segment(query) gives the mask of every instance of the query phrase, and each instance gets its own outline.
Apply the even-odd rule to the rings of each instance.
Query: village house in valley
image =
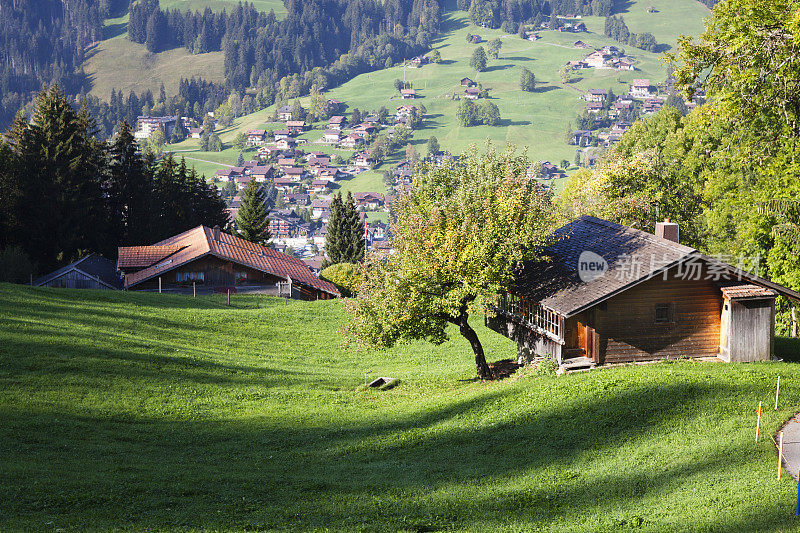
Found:
[[[293,298],[308,300],[327,299],[339,296],[337,289],[331,284],[317,278],[301,260],[274,250],[242,239],[221,231],[219,227],[199,226],[150,246],[119,247],[118,269],[124,274],[124,287],[128,290],[167,290],[174,291],[191,290],[194,285],[207,292],[223,290],[261,292],[269,293],[275,290],[278,283],[286,283]]]
[[[585,216],[555,231],[553,242],[543,250],[550,261],[526,264],[514,287],[499,298],[495,313],[487,315],[488,326],[518,342],[519,358],[527,360],[534,356],[550,356],[567,367],[684,357],[715,357],[729,362],[763,361],[772,358],[775,298],[780,295],[800,302],[800,293],[738,269],[678,243],[678,226],[671,222],[658,223],[655,235],[636,229],[592,217]]]

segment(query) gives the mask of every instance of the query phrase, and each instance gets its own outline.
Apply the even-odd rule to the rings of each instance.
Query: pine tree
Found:
[[[270,213],[265,204],[265,195],[257,181],[252,180],[247,183],[244,189],[242,197],[242,202],[237,214],[236,223],[240,237],[248,241],[260,244],[267,244],[272,237],[268,228],[269,224],[268,214]]]
[[[364,235],[365,231],[364,225],[358,214],[352,194],[348,192],[347,198],[343,200],[340,192],[334,199],[331,205],[331,212],[329,220],[325,251],[327,256],[323,266],[326,267],[333,264],[344,263],[360,263],[364,261],[365,251]]]
[[[86,110],[75,111],[56,85],[43,90],[36,98],[30,125],[20,116],[7,134],[20,180],[18,219],[24,234],[19,243],[29,255],[44,271],[76,259],[84,250],[96,250],[109,253],[114,248],[108,237],[108,216],[102,187],[104,164],[100,143],[93,138],[94,125]]]
[[[150,206],[152,195],[152,177],[146,171],[145,166],[131,128],[126,120],[119,125],[119,131],[110,144],[108,150],[109,169],[108,194],[114,239],[120,245],[131,245],[149,242]]]

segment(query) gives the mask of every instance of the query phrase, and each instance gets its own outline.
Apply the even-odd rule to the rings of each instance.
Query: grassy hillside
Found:
[[[344,349],[336,331],[344,319],[340,301],[303,303],[268,299],[255,311],[252,299],[235,298],[231,309],[221,299],[145,294],[33,289],[0,284],[0,512],[0,531],[104,530],[213,531],[293,530],[366,531],[628,531],[795,531],[793,481],[775,481],[775,452],[768,436],[800,406],[800,368],[793,364],[723,364],[680,362],[616,368],[556,378],[524,374],[493,383],[474,382],[469,346],[458,338],[440,347],[412,343],[383,353],[360,354]],[[753,445],[754,406],[770,397],[776,375],[782,375],[781,411],[764,410],[765,439]],[[511,343],[481,327],[491,360],[513,355]],[[400,386],[388,391],[363,390],[365,373],[401,378]]]
[[[126,95],[132,90],[139,94],[149,89],[157,94],[162,82],[168,94],[176,94],[181,78],[201,77],[210,81],[219,82],[224,81],[223,52],[214,52],[194,55],[183,48],[177,48],[154,54],[147,51],[145,45],[132,42],[127,38],[127,16],[105,20],[105,39],[92,47],[89,52],[84,67],[92,82],[91,93],[107,101],[113,88],[122,89]]]
[[[562,84],[557,71],[568,61],[583,58],[587,52],[573,47],[573,42],[579,39],[595,47],[620,44],[603,36],[604,19],[597,17],[583,18],[591,33],[574,34],[543,31],[541,41],[529,42],[503,32],[473,27],[464,11],[451,11],[446,14],[441,38],[434,45],[442,55],[443,63],[415,69],[398,66],[362,75],[330,91],[328,96],[344,101],[352,108],[375,110],[385,105],[392,112],[401,102],[393,85],[395,78],[410,80],[421,97],[415,102],[425,106],[429,114],[424,127],[415,132],[413,143],[423,154],[428,137],[436,136],[443,148],[459,154],[474,144],[481,146],[489,139],[498,144],[510,143],[526,148],[531,159],[556,161],[575,159],[575,147],[565,143],[565,131],[574,127],[575,116],[586,106],[580,97],[591,88],[612,89],[617,94],[627,91],[633,78],[650,78],[655,83],[663,81],[667,73],[659,55],[626,47],[636,61],[637,72],[583,69],[571,84]],[[628,1],[621,9],[632,31],[651,31],[666,49],[674,46],[678,33],[699,34],[708,11],[702,4],[693,0]],[[456,110],[459,102],[451,97],[464,93],[457,81],[466,75],[488,87],[492,101],[499,107],[503,119],[498,126],[461,127],[456,120]],[[469,67],[469,61],[476,45],[466,44],[466,34],[479,34],[486,41],[499,36],[503,43],[499,60],[490,60],[486,71],[477,73]],[[264,127],[271,110],[263,110],[236,120],[233,127],[222,133],[222,140],[230,142],[239,131]],[[537,78],[537,89],[532,94],[519,89],[520,67],[530,68]],[[319,130],[304,135],[312,140],[322,136]],[[368,185],[380,184],[380,177],[375,172]],[[180,146],[185,149],[198,147],[198,141]],[[235,161],[236,153],[223,161],[230,164]],[[647,6],[656,7],[657,13],[646,13]],[[204,158],[201,152],[195,152],[193,157]]]
[[[214,11],[221,11],[226,8],[229,11],[239,3],[239,0],[160,0],[159,4],[162,9],[179,9],[182,11],[203,11],[207,6]],[[247,3],[253,4],[257,10],[267,12],[273,9],[278,18],[283,18],[286,12],[285,7],[282,0],[248,0]]]

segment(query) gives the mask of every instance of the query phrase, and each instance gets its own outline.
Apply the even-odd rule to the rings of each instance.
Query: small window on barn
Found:
[[[656,304],[655,309],[655,318],[654,322],[657,324],[667,324],[673,322],[673,304],[669,303],[664,304]]]

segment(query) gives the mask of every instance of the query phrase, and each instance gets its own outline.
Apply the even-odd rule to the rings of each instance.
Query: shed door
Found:
[[[720,324],[720,341],[719,345],[720,349],[720,358],[726,361],[730,361],[729,342],[730,315],[731,313],[731,304],[728,299],[724,299],[722,308]]]

